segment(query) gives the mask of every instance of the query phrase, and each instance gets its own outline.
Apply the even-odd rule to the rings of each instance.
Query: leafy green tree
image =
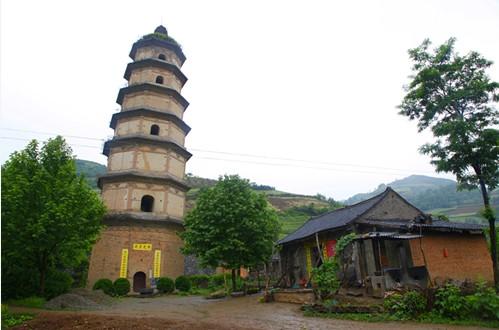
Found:
[[[33,294],[34,292],[16,292],[16,289],[26,288],[24,281],[36,278],[38,283],[31,283],[39,295],[46,294],[47,276],[57,270],[68,270],[79,265],[85,259],[101,228],[101,219],[105,211],[104,205],[97,194],[90,188],[83,177],[77,176],[74,159],[71,150],[62,137],[51,139],[40,148],[37,141],[32,140],[24,150],[13,153],[1,169],[2,207],[2,287],[9,287],[11,295]]]
[[[242,267],[251,267],[266,261],[270,258],[279,230],[279,224],[276,213],[269,205],[263,194],[252,191],[249,181],[241,178],[237,175],[220,177],[218,182],[214,187],[205,189],[200,192],[196,205],[192,211],[185,218],[185,231],[180,235],[184,240],[185,246],[183,252],[187,254],[192,254],[199,258],[202,265],[214,267],[220,266],[232,270],[232,288],[236,290],[236,270]]]
[[[438,172],[448,172],[455,173],[460,189],[480,189],[484,205],[484,217],[488,220],[492,245],[491,253],[495,284],[499,285],[499,274],[497,260],[495,216],[490,204],[489,192],[499,185],[499,132],[496,128],[499,123],[498,111],[494,105],[499,99],[499,83],[491,81],[485,71],[493,64],[474,51],[462,56],[454,51],[455,38],[451,38],[433,51],[429,51],[430,41],[426,40],[418,47],[408,51],[413,63],[411,81],[406,88],[406,94],[400,106],[400,113],[412,120],[417,119],[419,131],[430,128],[436,138],[436,142],[423,145],[420,150],[424,154],[430,155]]]

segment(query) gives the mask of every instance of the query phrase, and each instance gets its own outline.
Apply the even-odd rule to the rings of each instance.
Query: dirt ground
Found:
[[[257,295],[238,298],[229,298],[221,300],[207,300],[202,297],[192,296],[187,297],[169,296],[150,298],[123,298],[117,303],[102,310],[90,311],[62,311],[28,310],[37,314],[35,319],[13,329],[131,329],[135,330],[154,329],[185,329],[194,330],[201,329],[205,330],[212,329],[291,329],[295,330],[318,329],[361,329],[365,330],[376,329],[437,329],[441,330],[462,329],[479,329],[475,327],[469,327],[407,323],[370,323],[320,318],[304,317],[298,305],[281,303],[259,303]],[[26,309],[13,307],[11,311],[29,311]]]

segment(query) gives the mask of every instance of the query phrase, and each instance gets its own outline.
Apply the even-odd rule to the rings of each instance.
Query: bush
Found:
[[[101,290],[108,295],[111,295],[111,297],[114,293],[114,289],[113,282],[109,279],[98,279],[100,280],[96,281],[93,287],[93,290]]]
[[[114,293],[119,296],[123,296],[127,295],[130,291],[130,283],[128,279],[124,278],[117,278],[113,284]]]
[[[73,282],[73,279],[71,275],[65,272],[53,270],[49,272],[46,280],[45,287],[45,295],[44,293],[45,298],[50,299],[57,296],[65,293],[70,290]]]
[[[323,264],[319,267],[312,270],[314,282],[317,286],[318,291],[320,296],[323,298],[327,297],[329,295],[334,294],[338,290],[340,286],[340,282],[337,277],[338,269],[338,265],[335,259],[331,258],[332,259],[325,260]]]
[[[477,285],[477,291],[473,294],[466,297],[465,298],[469,313],[469,317],[473,318],[491,320],[499,320],[499,296],[493,288],[487,288],[484,282]]]
[[[409,291],[402,295],[400,294],[394,294],[390,296],[385,299],[384,304],[385,309],[394,315],[398,319],[411,319],[415,318],[421,314],[426,310],[427,306],[427,302],[426,297],[417,291]]]
[[[32,296],[32,297],[10,300],[7,301],[7,304],[14,306],[19,306],[33,308],[43,308],[46,302],[46,299],[42,297]]]
[[[209,286],[210,278],[208,275],[190,275],[189,278],[192,284],[193,288],[206,288]]]
[[[161,277],[156,280],[156,286],[159,292],[164,293],[169,293],[173,292],[175,287],[174,282],[171,278],[165,277]]]
[[[458,319],[468,314],[469,311],[467,302],[465,298],[458,287],[452,284],[447,284],[443,287],[438,289],[435,295],[435,301],[434,306],[436,310],[440,315],[454,319]]]
[[[210,276],[209,281],[209,286],[212,287],[217,287],[224,286],[224,275],[223,273],[221,274],[215,274]],[[227,274],[227,284],[229,285],[231,282],[231,274]]]
[[[188,292],[191,288],[192,285],[190,279],[186,276],[182,275],[182,276],[177,277],[175,281],[175,286],[177,290],[184,292]]]

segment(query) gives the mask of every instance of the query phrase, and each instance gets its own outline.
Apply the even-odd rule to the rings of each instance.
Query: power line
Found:
[[[400,171],[408,173],[412,173],[416,172],[421,173],[434,174],[433,172],[427,171],[416,171],[408,169],[393,168],[377,166],[365,165],[346,163],[337,163],[318,160],[307,160],[294,158],[278,157],[244,153],[239,153],[224,151],[190,148],[190,150],[200,152],[210,153],[233,156],[247,157],[264,159],[286,161],[299,162],[313,164],[317,164],[337,166],[343,166],[373,169],[393,171]],[[34,131],[0,127],[1,130],[17,131],[38,134],[53,135],[58,133],[40,132]],[[57,134],[70,138],[86,139],[104,142],[106,140],[91,137]],[[219,160],[229,161],[231,160],[205,157],[204,159]],[[314,167],[308,167],[297,165],[296,167],[321,169]],[[73,144],[74,146],[91,147],[83,145]],[[378,172],[363,172],[366,173],[380,173]],[[268,163],[260,163],[262,164],[273,165]],[[97,149],[102,147],[93,147]],[[204,158],[198,156],[195,158]],[[248,162],[257,164],[257,162]],[[387,173],[385,172],[381,172],[382,174]],[[358,173],[364,173],[359,171],[358,171]],[[239,162],[243,162],[241,159]]]

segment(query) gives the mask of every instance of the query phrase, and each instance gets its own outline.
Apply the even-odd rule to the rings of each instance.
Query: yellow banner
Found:
[[[120,276],[121,278],[125,278],[127,277],[127,273],[128,255],[128,249],[122,249],[121,262],[120,272]]]
[[[160,277],[161,259],[161,250],[155,250],[154,256],[153,273],[154,278],[158,278]]]
[[[312,265],[311,250],[312,248],[308,246],[305,246],[306,258],[307,272],[309,279],[311,275]]]
[[[134,243],[133,246],[133,250],[137,250],[150,251],[152,250],[152,244],[148,243]]]

